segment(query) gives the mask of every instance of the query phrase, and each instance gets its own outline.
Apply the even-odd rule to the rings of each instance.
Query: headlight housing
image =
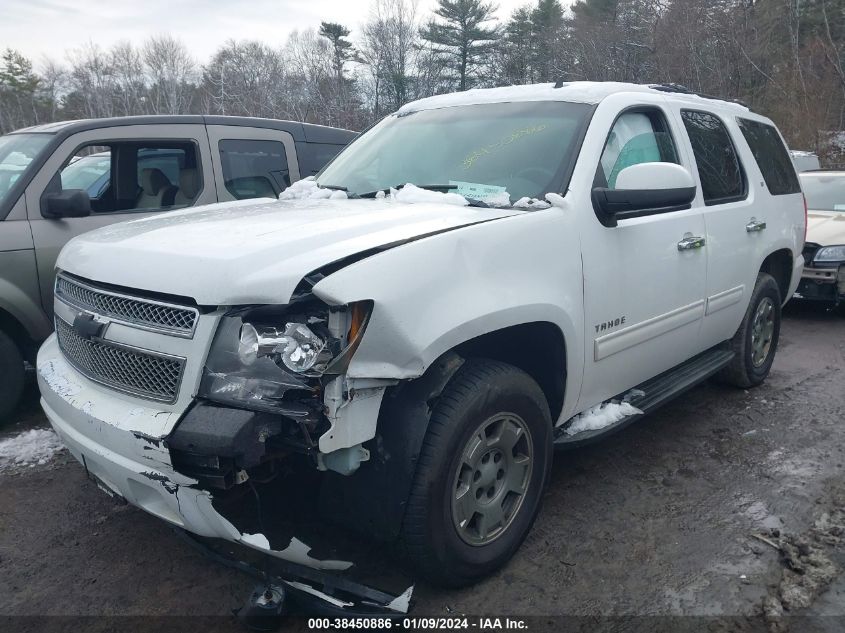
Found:
[[[833,246],[827,246],[819,248],[816,252],[814,259],[815,262],[830,262],[845,261],[845,245],[835,245]]]
[[[321,376],[343,373],[363,336],[372,308],[371,300],[343,306],[329,306],[315,301],[302,308],[267,306],[234,310],[221,319],[206,361],[198,395],[209,400],[249,409],[295,415],[299,405],[285,396],[291,391],[310,395],[318,390]]]

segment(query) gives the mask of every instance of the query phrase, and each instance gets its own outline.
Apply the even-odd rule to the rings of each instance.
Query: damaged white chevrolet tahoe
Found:
[[[780,135],[769,120],[738,104],[691,94],[678,87],[598,83],[557,84],[472,91],[411,102],[358,138],[315,178],[291,187],[281,199],[217,204],[107,227],[73,239],[60,253],[55,291],[55,333],[39,350],[38,371],[44,411],[72,453],[104,489],[196,535],[220,538],[320,566],[301,546],[284,548],[240,525],[226,502],[252,486],[287,477],[293,460],[310,465],[312,490],[328,520],[395,545],[425,577],[452,587],[472,582],[503,565],[521,544],[537,514],[556,447],[577,446],[617,430],[713,374],[746,389],[765,380],[777,349],[781,305],[794,292],[801,274],[806,217],[798,180]],[[282,503],[262,491],[264,507]]]

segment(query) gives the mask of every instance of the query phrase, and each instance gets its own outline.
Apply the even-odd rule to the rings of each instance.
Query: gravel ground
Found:
[[[845,631],[845,498],[845,315],[810,306],[788,307],[779,351],[770,379],[758,389],[743,391],[707,383],[601,444],[556,456],[552,479],[539,519],[522,548],[506,568],[473,588],[446,592],[419,583],[415,595],[414,614],[448,616],[457,614],[531,616],[531,629],[562,625],[542,618],[553,616],[579,616],[567,624],[593,631],[600,625],[610,630],[682,630],[685,623],[713,630]],[[86,480],[82,467],[62,451],[50,463],[0,472],[0,630],[133,630],[153,621],[136,616],[168,616],[154,621],[157,630],[238,631],[230,611],[241,604],[255,583],[242,574],[210,562],[191,549],[162,522],[128,506],[117,505]],[[0,438],[45,425],[34,390],[18,419],[3,429]]]

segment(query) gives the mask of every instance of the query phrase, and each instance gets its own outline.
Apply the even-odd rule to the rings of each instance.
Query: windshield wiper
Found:
[[[336,185],[327,185],[319,183],[318,182],[318,187],[326,189],[339,191],[348,192],[348,188],[344,186]]]
[[[413,183],[409,183],[421,189],[446,192],[453,189],[457,189],[459,185],[451,184],[437,184],[417,185]],[[364,198],[373,198],[380,192],[389,193],[392,188],[398,190],[403,188],[408,182],[395,186],[384,188],[361,194],[359,197]]]

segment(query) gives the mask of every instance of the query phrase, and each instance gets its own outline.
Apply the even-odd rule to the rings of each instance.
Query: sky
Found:
[[[169,33],[184,41],[198,61],[206,62],[218,46],[229,39],[257,39],[273,46],[281,45],[291,31],[318,27],[322,20],[342,23],[352,30],[353,38],[370,13],[371,0],[57,0],[2,0],[2,18],[0,22],[0,50],[10,47],[20,51],[39,67],[46,57],[63,62],[67,51],[93,41],[105,47],[123,39],[139,44],[148,36]],[[537,0],[496,0],[499,7],[498,16],[502,19],[508,18],[514,9]],[[419,10],[426,14],[436,5],[435,0],[418,0]]]

